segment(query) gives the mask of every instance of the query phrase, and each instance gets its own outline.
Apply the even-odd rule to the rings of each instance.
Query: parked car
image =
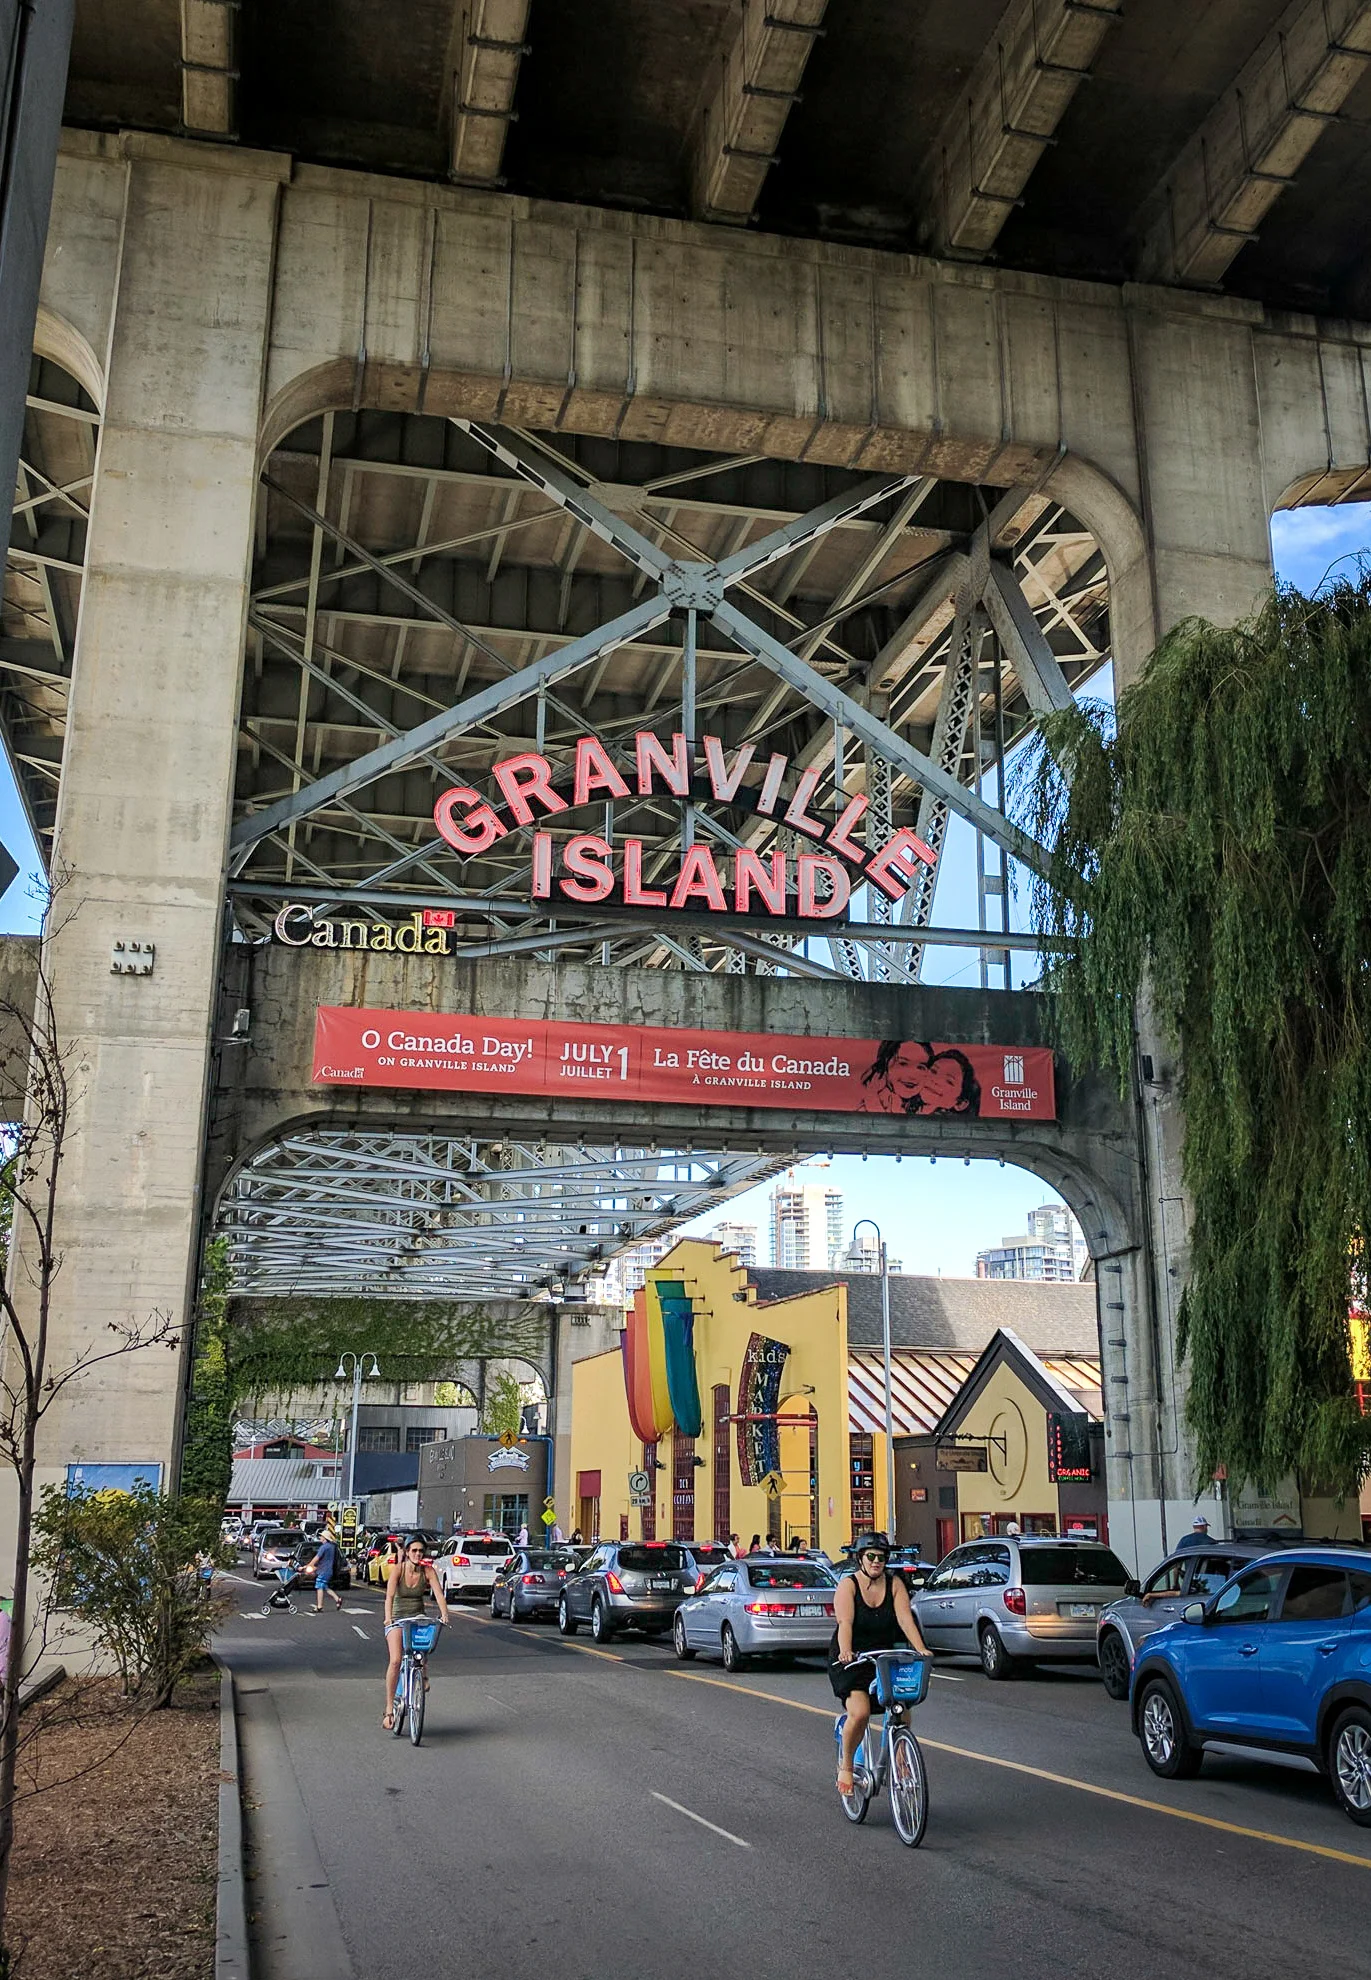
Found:
[[[295,1527],[270,1526],[264,1529],[259,1538],[254,1554],[253,1575],[255,1579],[274,1575],[278,1569],[293,1563],[296,1551],[304,1537],[301,1528]]]
[[[1159,1629],[1178,1619],[1187,1601],[1216,1594],[1243,1565],[1272,1551],[1268,1544],[1236,1541],[1176,1552],[1161,1563],[1138,1590],[1103,1608],[1097,1626],[1097,1657],[1104,1687],[1111,1698],[1127,1700],[1140,1647]]]
[[[1136,1586],[1123,1564],[1106,1545],[1090,1542],[1018,1536],[966,1542],[950,1552],[911,1600],[929,1649],[978,1655],[987,1677],[1004,1680],[1035,1660],[1095,1661],[1097,1620],[1103,1608]]]
[[[690,1661],[701,1651],[719,1655],[727,1671],[742,1670],[750,1658],[826,1651],[833,1633],[836,1578],[829,1568],[803,1557],[754,1555],[716,1567],[698,1593],[685,1599],[676,1610],[672,1627],[674,1648],[679,1659]]]
[[[1364,1550],[1329,1546],[1272,1553],[1243,1569],[1213,1597],[1186,1603],[1180,1618],[1154,1634],[1143,1647],[1133,1678],[1132,1722],[1148,1766],[1162,1778],[1190,1778],[1199,1771],[1206,1743],[1221,1742],[1306,1757],[1328,1775],[1338,1804],[1354,1822],[1371,1828],[1371,1559]]]
[[[566,1576],[576,1565],[575,1555],[568,1549],[523,1549],[515,1552],[497,1566],[490,1594],[490,1612],[493,1617],[506,1615],[515,1624],[538,1616],[555,1616],[561,1588]]]
[[[689,1558],[689,1571],[692,1577],[690,1587],[697,1592],[715,1569],[733,1558],[728,1546],[721,1542],[690,1541],[679,1543]]]
[[[670,1629],[676,1609],[693,1586],[694,1574],[689,1553],[680,1542],[602,1542],[582,1565],[564,1580],[558,1604],[558,1625],[564,1635],[575,1636],[582,1622],[589,1622],[596,1643],[603,1643],[626,1627],[656,1636]]]
[[[498,1570],[510,1561],[516,1550],[506,1535],[492,1532],[455,1533],[435,1554],[433,1564],[440,1583],[448,1599],[458,1601],[487,1598],[491,1592]]]

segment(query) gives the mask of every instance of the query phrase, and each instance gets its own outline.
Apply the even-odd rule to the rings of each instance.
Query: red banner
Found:
[[[727,1106],[995,1119],[1055,1120],[1053,1058],[1050,1048],[955,1045],[914,1039],[866,1040],[692,1031],[335,1007],[318,1007],[313,1076],[316,1083],[550,1095],[574,1087],[591,1097]]]

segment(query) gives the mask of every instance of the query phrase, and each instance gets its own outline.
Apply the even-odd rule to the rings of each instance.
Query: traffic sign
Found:
[[[776,1501],[781,1497],[784,1483],[783,1474],[777,1470],[772,1470],[765,1475],[761,1481],[761,1487],[765,1495],[769,1500]]]
[[[642,1495],[649,1494],[651,1489],[651,1479],[649,1473],[644,1470],[632,1470],[628,1475],[628,1487],[631,1495]]]
[[[507,1429],[501,1433],[498,1440],[501,1447],[507,1449],[513,1448],[519,1441],[515,1433]]]
[[[540,1516],[543,1524],[549,1528],[556,1523],[556,1512],[550,1505]]]

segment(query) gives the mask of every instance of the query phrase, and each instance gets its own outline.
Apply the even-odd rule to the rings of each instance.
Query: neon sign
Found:
[[[683,733],[673,733],[669,748],[651,731],[634,735],[634,780],[632,785],[597,738],[585,734],[576,743],[569,798],[556,788],[557,773],[547,756],[526,750],[496,762],[491,773],[502,801],[498,807],[468,785],[453,786],[437,799],[434,824],[445,842],[463,856],[481,855],[515,830],[533,827],[531,896],[536,900],[566,900],[582,905],[613,902],[617,907],[830,920],[845,914],[854,885],[871,884],[893,902],[902,899],[922,866],[934,867],[937,856],[914,831],[902,827],[877,849],[852,838],[869,805],[865,795],[852,796],[836,819],[826,820],[809,812],[824,770],[812,765],[801,773],[783,809],[782,788],[791,764],[788,756],[772,754],[756,789],[742,784],[757,750],[745,743],[728,760],[719,737],[705,735],[696,761]],[[782,850],[763,855],[747,847],[720,857],[704,842],[684,847],[674,874],[644,875],[645,842],[628,835],[616,846],[602,835],[586,832],[560,840],[539,821],[598,802],[648,798],[660,793],[685,803],[697,798],[740,805],[789,827],[821,849],[797,854],[791,882]]]

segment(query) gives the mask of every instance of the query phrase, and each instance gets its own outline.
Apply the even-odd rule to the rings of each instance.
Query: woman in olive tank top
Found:
[[[444,1593],[422,1541],[412,1537],[387,1576],[384,1626],[388,1657],[386,1684],[386,1709],[382,1724],[387,1731],[393,1728],[393,1704],[403,1650],[403,1633],[399,1625],[404,1619],[425,1616],[429,1592],[436,1598],[443,1623],[449,1622]]]
[[[902,1580],[886,1571],[890,1546],[882,1534],[864,1534],[857,1546],[857,1571],[840,1579],[834,1601],[836,1627],[830,1648],[829,1676],[833,1692],[847,1708],[837,1780],[839,1794],[852,1793],[854,1756],[871,1714],[870,1685],[876,1672],[869,1658],[871,1652],[898,1648],[903,1637],[919,1655],[929,1655]]]

